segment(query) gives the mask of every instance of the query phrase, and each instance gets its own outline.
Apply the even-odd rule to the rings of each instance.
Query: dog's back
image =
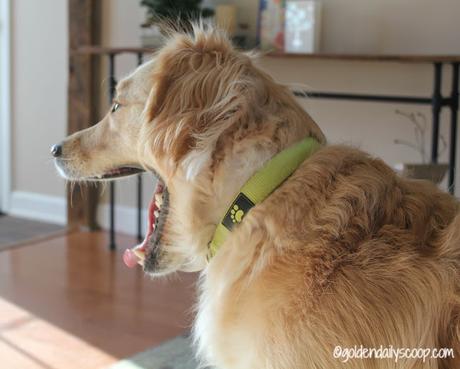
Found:
[[[397,367],[430,368],[454,368],[459,362],[429,359],[425,362],[410,360],[403,366],[404,359],[396,366],[394,360],[351,360],[344,364],[332,356],[335,347],[350,348],[362,345],[366,348],[390,347],[399,348],[453,348],[457,361],[459,356],[459,324],[460,218],[455,218],[458,206],[454,198],[427,182],[401,179],[383,162],[355,149],[331,146],[322,149],[305,162],[291,177],[263,203],[250,212],[232,238],[231,245],[224,247],[214,260],[206,276],[213,284],[204,287],[204,296],[210,309],[214,287],[220,289],[219,308],[211,313],[214,327],[204,334],[211,340],[212,332],[227,332],[225,338],[214,339],[213,348],[233,358],[232,347],[237,356],[239,345],[246,340],[256,346],[251,352],[253,363],[266,362],[265,368],[392,368]],[[205,323],[206,318],[199,317],[198,326]],[[237,318],[238,325],[228,325]]]
[[[440,368],[460,368],[460,215],[457,215],[448,228],[444,235],[440,244],[440,257],[442,261],[442,265],[449,276],[445,286],[446,292],[450,291],[451,295],[449,303],[444,306],[444,310],[441,319],[441,328],[439,332],[439,347],[451,347],[454,351],[454,359],[449,362],[444,363]]]

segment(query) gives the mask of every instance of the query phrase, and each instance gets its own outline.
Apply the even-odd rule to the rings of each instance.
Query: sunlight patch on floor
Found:
[[[17,306],[0,298],[0,356],[2,360],[2,365],[6,368],[37,369],[61,369],[104,368],[117,361],[117,359],[61,329],[47,322],[40,319]],[[109,335],[106,339],[114,339]]]

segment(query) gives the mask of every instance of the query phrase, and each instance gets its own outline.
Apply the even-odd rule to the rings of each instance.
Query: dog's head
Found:
[[[97,125],[69,136],[62,144],[53,148],[57,168],[62,175],[71,180],[106,180],[138,173],[143,169],[153,172],[159,181],[149,211],[149,230],[143,246],[145,252],[144,269],[153,274],[161,274],[176,270],[199,270],[206,264],[207,245],[229,204],[247,179],[270,158],[285,147],[309,134],[324,142],[323,134],[309,116],[297,105],[290,92],[277,84],[266,74],[256,67],[252,56],[235,50],[220,30],[195,27],[191,34],[176,33],[171,36],[167,44],[148,62],[118,84],[115,99],[109,112]]]

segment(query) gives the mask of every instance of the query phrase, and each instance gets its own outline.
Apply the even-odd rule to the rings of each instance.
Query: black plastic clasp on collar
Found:
[[[255,205],[247,196],[240,192],[237,197],[227,212],[222,222],[222,223],[230,232],[234,226],[242,221],[244,217],[251,208]]]

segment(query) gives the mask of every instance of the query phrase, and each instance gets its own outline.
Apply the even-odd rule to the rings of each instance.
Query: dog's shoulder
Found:
[[[454,218],[458,209],[457,201],[450,195],[440,190],[434,185],[425,181],[415,181],[400,177],[393,169],[382,160],[355,148],[344,146],[326,146],[318,151],[303,163],[298,169],[257,211],[257,215],[269,235],[269,239],[276,240],[279,249],[284,249],[287,255],[301,253],[316,275],[315,280],[321,279],[330,281],[330,275],[346,263],[354,263],[364,260],[376,260],[380,257],[387,259],[392,257],[396,254],[433,255],[438,252],[442,235]],[[318,277],[322,272],[324,278]]]

